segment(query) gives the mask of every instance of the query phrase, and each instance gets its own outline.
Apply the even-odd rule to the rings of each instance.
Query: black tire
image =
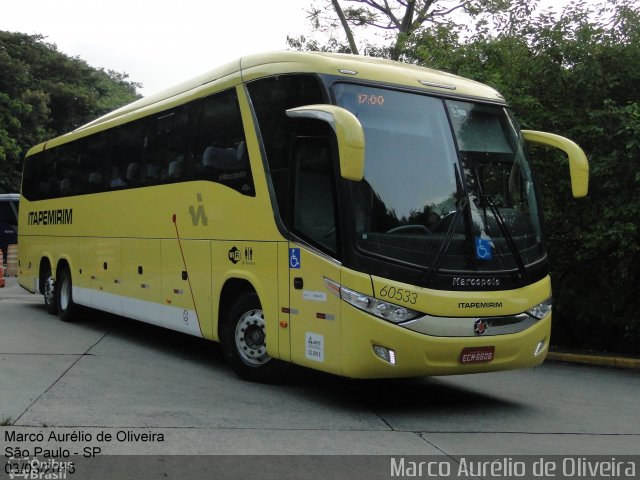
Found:
[[[259,299],[256,293],[248,292],[241,295],[236,299],[223,320],[221,331],[221,342],[225,359],[235,373],[244,380],[263,383],[279,383],[283,381],[289,370],[289,364],[270,357],[266,352],[266,338],[264,317]]]
[[[47,265],[42,269],[40,281],[40,287],[43,294],[45,305],[48,313],[54,315],[58,315],[58,307],[56,295],[55,282],[53,278],[51,268],[47,261]]]
[[[55,292],[57,308],[61,320],[67,322],[73,322],[78,320],[80,307],[74,303],[72,291],[72,280],[70,270],[66,267],[61,267],[56,282],[56,287]]]

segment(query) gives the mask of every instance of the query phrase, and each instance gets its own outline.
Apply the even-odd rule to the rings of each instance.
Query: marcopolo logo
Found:
[[[489,288],[494,287],[500,287],[500,279],[496,277],[452,277],[452,287],[485,287]]]

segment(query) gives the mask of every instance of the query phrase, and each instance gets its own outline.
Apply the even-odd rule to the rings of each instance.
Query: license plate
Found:
[[[464,364],[483,363],[491,362],[494,358],[495,354],[495,346],[485,346],[483,347],[469,347],[465,348],[461,351],[459,359],[460,363]]]

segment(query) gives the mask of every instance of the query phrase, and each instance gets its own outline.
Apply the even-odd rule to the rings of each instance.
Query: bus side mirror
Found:
[[[358,119],[350,112],[344,108],[332,105],[319,104],[299,107],[287,110],[286,114],[291,118],[304,118],[324,121],[331,126],[336,135],[340,160],[340,173],[343,178],[360,182],[363,178],[365,162],[364,156],[365,150],[365,139],[363,129]]]
[[[583,150],[574,142],[562,136],[544,132],[527,130],[523,130],[522,133],[525,140],[529,143],[548,146],[561,150],[568,156],[570,171],[572,189],[572,193],[575,198],[581,198],[586,196],[588,192],[589,167],[587,158]]]

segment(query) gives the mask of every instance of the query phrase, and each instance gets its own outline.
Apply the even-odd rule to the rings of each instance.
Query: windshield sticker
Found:
[[[480,260],[492,260],[492,250],[491,241],[488,239],[484,239],[480,237],[475,237],[475,248],[476,258]]]

